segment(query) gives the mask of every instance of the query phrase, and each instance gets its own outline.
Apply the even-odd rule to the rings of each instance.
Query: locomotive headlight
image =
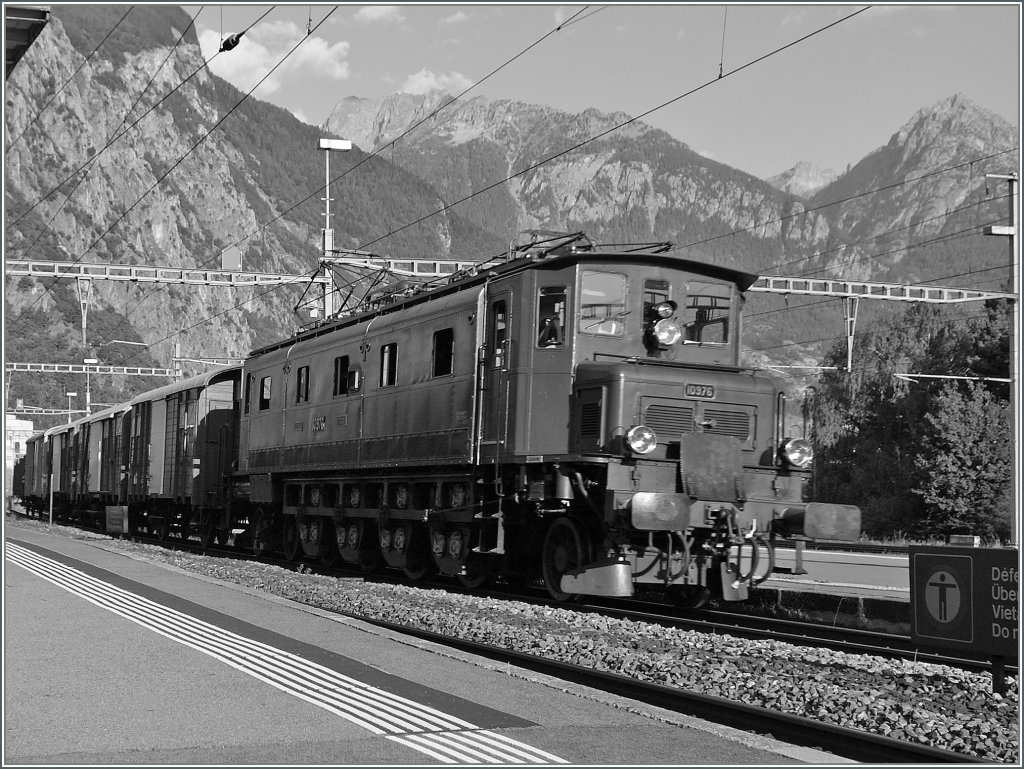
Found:
[[[791,465],[798,468],[805,468],[812,462],[814,453],[812,448],[809,442],[803,439],[788,439],[780,449],[780,453],[783,459]]]
[[[626,435],[626,442],[632,452],[639,454],[647,454],[653,451],[657,444],[657,437],[654,431],[650,428],[644,425],[639,425],[631,428]]]
[[[668,346],[678,342],[682,335],[680,327],[674,320],[666,319],[662,319],[655,324],[653,330],[654,335],[660,345]]]

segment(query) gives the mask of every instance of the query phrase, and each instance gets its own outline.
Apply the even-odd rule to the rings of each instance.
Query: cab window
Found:
[[[564,336],[566,325],[566,299],[567,295],[565,286],[555,287],[540,287],[537,306],[538,310],[537,323],[537,346],[543,348],[559,348],[564,346]]]
[[[267,376],[262,378],[260,384],[259,403],[258,405],[260,411],[270,409],[272,389],[272,377]]]
[[[627,287],[625,275],[592,271],[584,271],[582,275],[581,288],[579,332],[601,335],[621,336],[625,330],[623,318],[626,313]]]
[[[727,285],[698,282],[690,282],[686,288],[686,299],[684,309],[680,315],[683,323],[685,341],[693,343],[710,344],[727,344],[729,340],[730,310],[731,302],[731,287]]]

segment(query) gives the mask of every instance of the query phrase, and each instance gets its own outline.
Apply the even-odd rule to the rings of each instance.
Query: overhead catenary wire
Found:
[[[677,96],[630,119],[545,159],[480,190],[475,191],[470,195],[416,220],[408,223],[390,233],[398,232],[421,223],[441,212],[448,210],[470,198],[488,191],[546,163],[558,158],[629,124],[645,117],[656,111],[676,102],[711,85],[714,81],[710,81]],[[727,77],[744,70],[764,60],[850,19],[867,10],[870,6],[854,12],[750,61],[726,73],[723,77]],[[849,198],[850,199],[896,187],[916,180],[910,179],[899,183],[863,193]],[[365,250],[368,246],[383,240],[386,236],[382,236],[361,246],[358,250]],[[297,204],[293,208],[311,198],[323,188],[318,188],[315,192],[308,196]],[[997,156],[1013,150],[1005,150],[991,156]],[[834,205],[842,201],[834,201],[826,205]],[[287,210],[274,219],[280,218]],[[920,178],[924,178],[932,174],[926,174]],[[763,222],[754,226],[763,226]],[[260,295],[265,296],[269,291]]]
[[[67,80],[55,91],[19,134],[6,146],[7,151],[11,149],[37,121],[42,114],[53,102],[70,84],[84,66],[107,40],[118,28],[135,6],[130,6],[121,17],[88,55],[82,61]]]
[[[76,264],[110,232],[155,189],[217,129],[271,74],[309,37],[307,36],[299,40],[285,56],[266,73],[257,83],[210,128],[176,161],[127,209],[83,251],[70,264]],[[337,7],[335,7],[318,23],[318,27],[322,24],[333,14]],[[46,292],[39,297],[27,307],[26,311],[36,304]],[[51,288],[56,282],[59,277],[51,284]]]
[[[394,158],[394,145],[399,141],[433,118],[448,107],[529,52],[557,32],[564,29],[571,24],[594,15],[605,8],[599,8],[584,16],[580,16],[591,6],[585,6],[559,25],[552,29],[455,96],[440,105],[389,142],[367,154],[364,158],[329,181],[335,183],[390,148]],[[312,191],[309,195],[283,210],[266,222],[226,247],[229,248],[240,245],[244,241],[265,231],[268,227],[310,200],[322,192],[326,195],[326,186],[321,186]],[[200,269],[216,260],[219,256],[215,255],[197,265],[196,269]],[[158,288],[149,292],[143,299],[164,289]]]
[[[180,35],[133,102],[128,108],[117,127],[112,130],[103,146],[87,163],[84,174],[79,175],[72,189],[65,197],[63,202],[55,209],[37,235],[29,245],[20,249],[23,253],[32,253],[35,246],[38,242],[49,229],[52,223],[96,166],[100,157],[109,149],[122,134],[118,133],[146,94],[160,72],[174,53],[205,7],[203,6]]]
[[[209,59],[204,62],[160,99],[152,105],[137,119],[127,126],[114,138],[115,142],[121,139],[166,100],[189,82],[197,75],[206,70],[209,66],[222,52],[218,51]],[[11,228],[52,195],[60,190],[62,186],[90,164],[105,148],[91,155],[76,168],[67,175],[34,203],[5,225],[5,230]],[[259,17],[247,30],[259,22],[273,11],[274,6]]]

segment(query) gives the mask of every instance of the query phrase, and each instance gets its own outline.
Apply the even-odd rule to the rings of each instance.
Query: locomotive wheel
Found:
[[[478,590],[488,588],[496,582],[498,574],[493,564],[493,556],[489,558],[468,558],[464,566],[465,573],[458,575],[458,580],[463,587],[470,590]]]
[[[322,564],[328,567],[332,567],[336,566],[340,559],[340,554],[338,550],[335,527],[333,521],[326,520],[322,526],[319,555]]]
[[[552,597],[559,602],[578,599],[578,594],[564,592],[561,588],[561,576],[580,567],[586,560],[586,536],[575,519],[568,517],[559,517],[552,522],[545,536],[542,551],[542,573],[545,586]]]
[[[367,574],[371,574],[380,571],[383,567],[384,561],[383,557],[378,549],[365,551],[360,553],[359,562],[359,567],[362,573]]]
[[[297,561],[303,555],[303,550],[300,539],[297,522],[294,518],[288,518],[283,522],[282,533],[282,548],[285,559],[289,561]]]
[[[408,558],[406,565],[401,568],[408,579],[414,581],[419,580],[426,576],[429,570],[429,564],[425,558]]]

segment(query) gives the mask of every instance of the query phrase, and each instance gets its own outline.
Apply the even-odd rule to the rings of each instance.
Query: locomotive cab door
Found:
[[[481,382],[478,450],[479,463],[501,463],[509,448],[509,410],[511,398],[512,343],[511,338],[513,297],[512,290],[506,287],[495,290],[493,286],[488,293],[486,312],[486,338],[480,352]]]

